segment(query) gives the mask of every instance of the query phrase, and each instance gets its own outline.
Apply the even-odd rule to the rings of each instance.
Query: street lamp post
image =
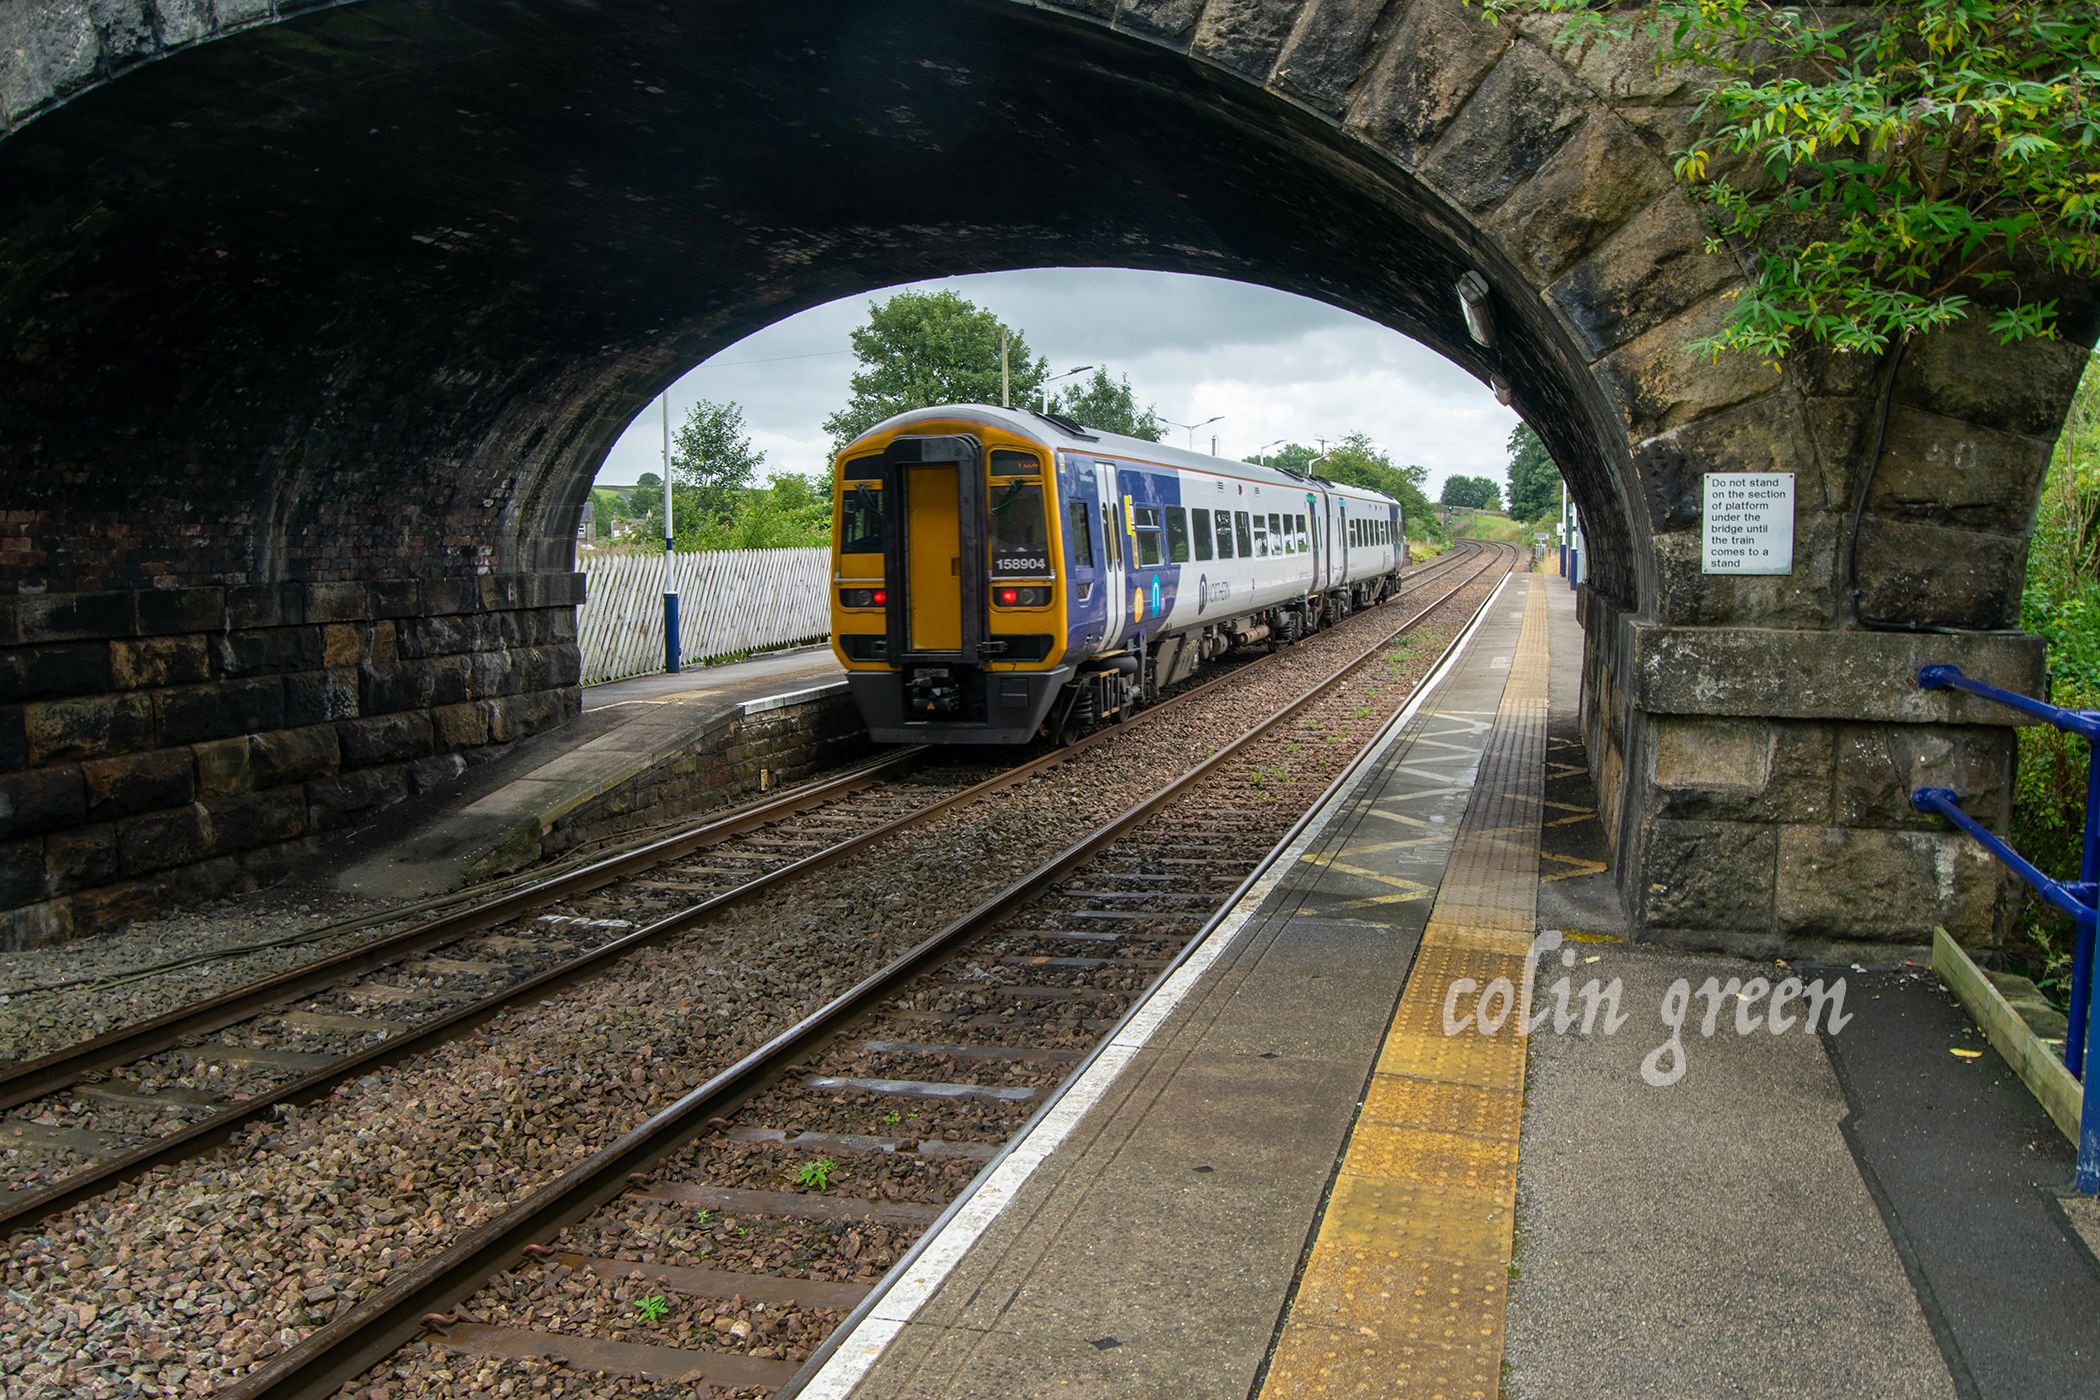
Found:
[[[1187,449],[1193,452],[1193,435],[1195,430],[1214,422],[1221,421],[1225,415],[1215,415],[1209,418],[1193,423],[1184,423],[1160,417],[1158,421],[1169,426],[1184,428],[1188,432]]]
[[[1058,380],[1082,373],[1095,368],[1091,365],[1083,365],[1045,378],[1039,384],[1039,405],[1038,412],[1047,413],[1048,400],[1047,385]]]

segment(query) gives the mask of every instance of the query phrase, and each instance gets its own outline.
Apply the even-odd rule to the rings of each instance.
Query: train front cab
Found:
[[[977,423],[923,423],[849,447],[836,465],[832,615],[833,646],[872,738],[881,742],[1022,743],[1036,736],[1067,678],[1062,546],[1052,454],[1040,445]]]

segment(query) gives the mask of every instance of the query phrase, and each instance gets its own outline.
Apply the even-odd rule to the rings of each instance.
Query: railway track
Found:
[[[1383,608],[1364,645],[1238,735],[1158,782],[1097,828],[528,1197],[402,1268],[381,1287],[223,1393],[241,1398],[323,1396],[362,1376],[361,1389],[408,1397],[483,1387],[500,1368],[525,1366],[545,1377],[613,1376],[704,1381],[731,1395],[793,1393],[800,1366],[1073,1068],[1194,940],[1437,658],[1394,643],[1437,613],[1472,616],[1518,553],[1493,544],[1464,552],[1403,592],[1398,619]],[[1111,743],[1133,751],[1222,677],[1073,747],[1022,766],[1030,775]],[[1205,816],[1200,826],[1179,815],[1192,800]]]
[[[0,1183],[0,1233],[17,1231],[152,1168],[208,1150],[285,1106],[308,1103],[380,1067],[466,1033],[509,1008],[546,995],[800,876],[836,864],[886,837],[1061,763],[1115,733],[1105,732],[1021,764],[940,760],[913,749],[548,878],[536,880],[205,1000],[0,1071],[0,1143],[11,1163]],[[1468,555],[1446,555],[1409,574],[1410,589],[1429,587],[1465,566]],[[1238,666],[1199,679],[1183,696],[1229,682]]]

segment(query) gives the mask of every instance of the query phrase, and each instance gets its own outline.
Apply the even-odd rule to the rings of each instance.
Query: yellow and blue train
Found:
[[[1377,492],[1093,430],[1057,416],[979,405],[952,405],[913,411],[885,420],[847,445],[835,461],[832,644],[872,737],[879,741],[1016,744],[1045,735],[1069,741],[1100,720],[1120,718],[1234,646],[1286,643],[1396,592],[1407,553],[1400,505]]]

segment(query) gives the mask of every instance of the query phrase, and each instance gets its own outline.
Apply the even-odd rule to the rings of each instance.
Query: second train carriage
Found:
[[[1046,732],[1070,739],[1100,719],[1119,718],[1234,645],[1288,641],[1395,592],[1406,550],[1400,506],[1381,493],[1092,430],[1053,416],[978,404],[916,410],[884,421],[849,444],[836,460],[831,642],[872,737],[880,741],[1013,744]]]

